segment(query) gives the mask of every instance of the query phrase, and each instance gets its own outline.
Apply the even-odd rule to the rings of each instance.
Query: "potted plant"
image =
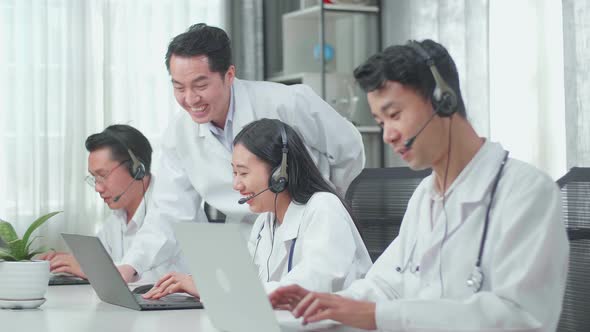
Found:
[[[43,248],[34,248],[32,245],[37,237],[31,238],[32,233],[45,222],[60,212],[53,212],[40,217],[34,221],[28,228],[22,238],[18,238],[14,228],[9,222],[0,219],[0,308],[34,308],[39,306],[45,302],[44,296],[47,290],[49,278],[49,261],[32,260],[34,256],[45,251]]]

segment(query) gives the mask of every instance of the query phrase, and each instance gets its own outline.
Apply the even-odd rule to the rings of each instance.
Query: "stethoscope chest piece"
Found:
[[[475,293],[479,292],[482,286],[484,276],[481,267],[477,266],[475,266],[469,277],[466,282],[467,286],[472,289]]]

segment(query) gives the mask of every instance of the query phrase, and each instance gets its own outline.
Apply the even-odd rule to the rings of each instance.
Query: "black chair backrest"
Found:
[[[373,261],[377,259],[398,234],[408,202],[414,191],[423,178],[431,174],[431,170],[414,171],[406,167],[396,167],[394,168],[366,168],[361,173],[350,185],[345,198],[351,208],[365,244]]]
[[[227,216],[220,211],[216,209],[212,206],[205,202],[204,205],[204,211],[209,222],[212,223],[225,223],[226,217]]]
[[[570,242],[570,255],[567,282],[562,311],[557,331],[590,331],[590,168],[582,168],[574,167],[564,176],[557,181],[561,191],[565,224]]]

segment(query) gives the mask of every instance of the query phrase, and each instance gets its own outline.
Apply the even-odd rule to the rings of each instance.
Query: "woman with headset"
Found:
[[[300,136],[289,126],[278,120],[262,119],[249,124],[235,137],[232,162],[234,176],[233,187],[244,196],[238,203],[248,203],[251,211],[260,214],[253,226],[248,245],[254,263],[258,268],[260,278],[268,293],[283,285],[296,284],[317,291],[338,291],[347,287],[351,282],[364,276],[372,264],[367,250],[344,202],[335,192],[333,188],[323,177],[311,158]],[[198,293],[190,276],[174,272],[164,276],[144,297],[149,298],[159,298],[174,292],[186,292],[198,297]]]

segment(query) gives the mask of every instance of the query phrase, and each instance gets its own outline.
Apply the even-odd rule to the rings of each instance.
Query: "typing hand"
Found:
[[[82,271],[80,266],[76,260],[71,254],[65,253],[56,253],[53,255],[49,254],[43,259],[49,260],[50,264],[50,271],[53,273],[68,273],[76,276],[82,278],[87,279],[86,275]]]
[[[334,294],[309,292],[298,304],[292,311],[293,314],[296,318],[303,317],[303,324],[312,323],[322,320],[329,319],[340,322],[346,325],[367,330],[376,330],[375,312],[376,304],[372,302],[360,301],[350,299]]]
[[[151,290],[154,286],[153,284],[146,284],[137,287],[131,292],[134,294],[144,294]]]
[[[186,292],[198,298],[199,294],[194,284],[193,280],[191,276],[186,274],[176,272],[172,272],[163,276],[154,286],[151,290],[142,296],[146,299],[158,299],[172,293]]]
[[[51,261],[55,256],[62,255],[66,255],[69,253],[63,252],[59,252],[52,250],[49,251],[44,253],[37,256],[36,259],[41,260],[46,260]]]
[[[274,309],[288,310],[292,311],[298,304],[309,292],[308,290],[297,285],[291,285],[287,286],[278,288],[269,295],[269,299]]]

